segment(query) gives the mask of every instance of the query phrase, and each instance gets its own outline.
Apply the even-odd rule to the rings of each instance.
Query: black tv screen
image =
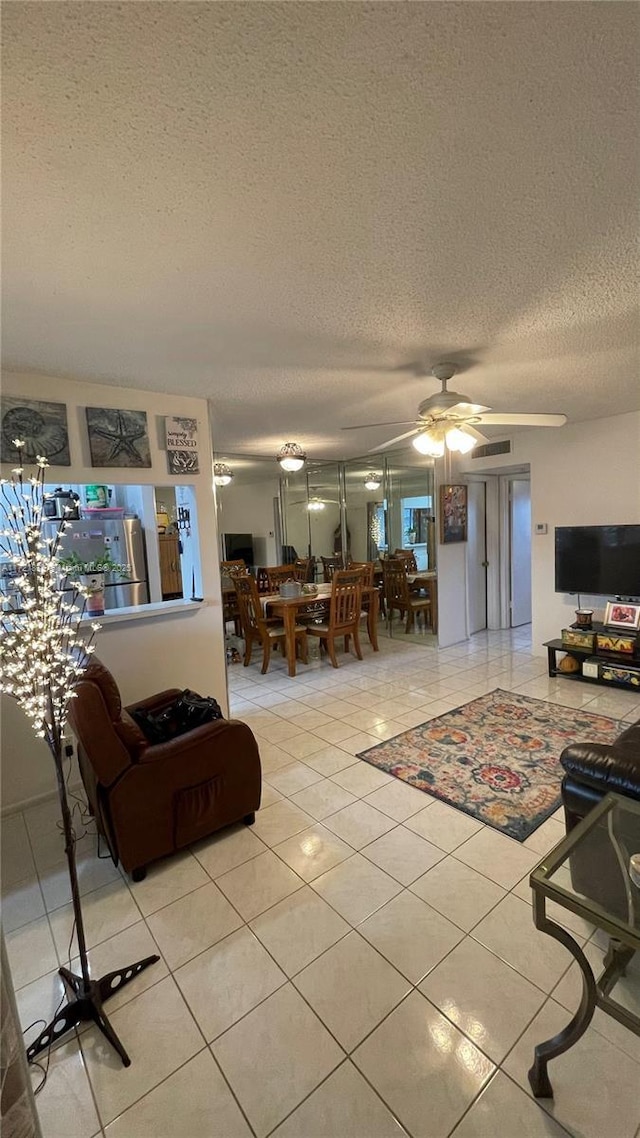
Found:
[[[640,595],[640,525],[555,527],[555,591],[561,593],[580,593],[597,595],[635,597]]]
[[[230,560],[243,559],[247,567],[254,566],[253,534],[234,534],[226,533],[223,535],[224,543],[225,560]]]

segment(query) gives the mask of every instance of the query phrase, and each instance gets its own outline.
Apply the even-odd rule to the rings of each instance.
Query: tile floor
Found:
[[[521,845],[356,759],[357,752],[499,686],[630,720],[640,717],[640,702],[635,694],[547,679],[545,659],[532,656],[528,629],[477,635],[468,643],[443,651],[383,637],[379,654],[366,647],[363,663],[345,657],[339,671],[315,662],[289,680],[278,658],[263,678],[257,664],[229,670],[233,714],[251,724],[260,744],[264,776],[263,807],[253,828],[234,827],[153,868],[144,882],[134,884],[96,854],[94,835],[85,836],[77,847],[92,967],[96,974],[158,951],[162,960],[109,1002],[110,1015],[134,1061],[125,1071],[93,1027],[52,1050],[47,1082],[37,1100],[45,1138],[403,1138],[640,1138],[640,1039],[599,1012],[580,1044],[551,1065],[555,1099],[539,1105],[530,1095],[526,1076],[534,1045],[560,1028],[580,998],[575,967],[565,949],[533,929],[527,874],[563,831],[560,813]],[[61,991],[55,970],[67,954],[71,927],[69,897],[53,802],[3,820],[4,925],[23,1026],[55,1009]],[[569,914],[575,934],[595,963],[602,959],[602,942],[589,926]],[[639,1007],[640,971],[632,969],[619,995]]]

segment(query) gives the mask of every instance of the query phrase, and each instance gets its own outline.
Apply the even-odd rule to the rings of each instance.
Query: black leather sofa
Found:
[[[640,721],[629,726],[612,744],[577,742],[566,747],[559,758],[565,773],[562,785],[562,793],[567,833],[579,823],[585,816],[607,793],[612,792],[640,800]],[[585,849],[578,848],[571,858],[571,875],[574,888],[599,901],[610,910],[626,911],[626,893],[619,863],[614,854],[604,828],[601,833],[594,833]],[[632,853],[640,852],[640,828],[634,818],[619,836],[623,847]]]

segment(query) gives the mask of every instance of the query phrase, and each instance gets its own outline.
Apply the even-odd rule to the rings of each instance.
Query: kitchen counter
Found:
[[[115,623],[145,619],[154,619],[179,613],[185,613],[206,607],[206,601],[179,600],[152,602],[148,604],[137,606],[128,606],[117,609],[107,610],[103,615],[94,617],[90,615],[82,616],[82,623],[94,620],[102,626]]]

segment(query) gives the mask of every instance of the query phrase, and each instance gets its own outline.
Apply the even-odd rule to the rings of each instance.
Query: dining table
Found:
[[[260,597],[264,612],[280,618],[283,623],[285,634],[285,647],[288,669],[288,675],[292,677],[296,675],[295,630],[296,621],[299,616],[319,611],[320,604],[327,611],[331,600],[331,584],[324,587],[319,584],[317,594],[302,594],[296,597],[284,598],[277,594],[268,594]],[[378,651],[377,627],[379,610],[379,595],[376,586],[363,586],[362,591],[363,601],[368,600],[366,611],[368,637],[374,651]]]
[[[437,587],[437,574],[436,570],[427,570],[407,573],[407,579],[412,592],[424,591],[428,594],[430,601],[431,625],[433,634],[437,634],[438,622]]]

